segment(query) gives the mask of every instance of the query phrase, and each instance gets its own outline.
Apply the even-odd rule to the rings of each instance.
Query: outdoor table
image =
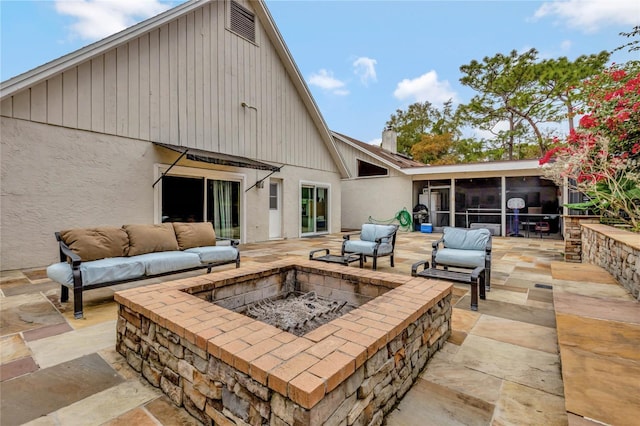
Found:
[[[353,262],[359,261],[359,267],[363,269],[363,257],[361,253],[353,253],[342,255],[331,255],[329,249],[318,249],[310,252],[309,259],[319,261],[330,263],[336,263],[341,264],[347,266]],[[313,256],[319,253],[324,253],[324,255],[315,257]]]

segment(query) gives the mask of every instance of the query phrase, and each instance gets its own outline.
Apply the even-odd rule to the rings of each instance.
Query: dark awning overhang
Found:
[[[181,154],[186,154],[186,158],[190,160],[221,165],[257,169],[275,172],[280,170],[281,166],[275,166],[254,160],[239,156],[220,153],[182,146],[160,143],[154,143],[155,145],[172,150]]]
[[[154,142],[154,145],[180,153],[180,155],[162,175],[152,184],[153,188],[185,155],[188,160],[221,165],[255,169],[260,170],[270,171],[270,175],[281,170],[282,166],[275,166],[243,157],[209,151],[193,148],[175,145]]]

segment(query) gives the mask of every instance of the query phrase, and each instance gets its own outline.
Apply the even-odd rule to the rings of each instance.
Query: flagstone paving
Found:
[[[640,410],[640,306],[607,272],[593,265],[563,263],[563,241],[549,239],[496,237],[493,241],[491,290],[479,304],[479,312],[470,311],[469,286],[455,283],[453,295],[452,335],[442,350],[438,352],[384,422],[389,426],[458,425],[554,425],[637,424]],[[48,280],[42,269],[26,271],[9,271],[0,273],[0,398],[0,425],[196,425],[200,423],[143,380],[115,350],[116,305],[112,294],[121,289],[202,274],[198,271],[85,292],[85,319],[73,320],[72,302],[59,303],[59,287]],[[308,257],[309,251],[323,247],[339,253],[341,234],[313,238],[276,241],[241,245],[242,265],[269,262],[288,257]],[[387,258],[380,259],[378,270],[408,275],[414,262],[430,258],[431,244],[440,234],[399,233],[394,269]]]

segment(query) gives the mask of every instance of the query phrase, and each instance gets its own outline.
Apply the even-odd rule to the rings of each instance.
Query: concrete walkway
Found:
[[[456,285],[452,323],[453,333],[447,344],[427,366],[415,384],[386,419],[387,425],[542,425],[635,424],[640,415],[640,306],[605,271],[592,265],[568,264],[562,261],[563,241],[535,238],[494,238],[492,285],[478,312],[469,311],[469,286]],[[96,290],[85,293],[85,320],[73,320],[72,303],[59,303],[59,288],[48,280],[42,270],[3,272],[1,277],[0,398],[0,425],[183,425],[198,424],[187,412],[173,405],[160,391],[139,379],[114,348],[116,308],[113,298],[114,291],[161,280],[152,280]],[[342,239],[339,234],[322,237],[244,245],[241,249],[242,265],[292,256],[308,257],[309,250],[326,247],[338,253]],[[387,257],[380,260],[378,270],[409,275],[412,263],[430,257],[431,243],[439,234],[400,233],[395,268],[391,268]],[[201,274],[196,272],[169,277],[173,279]]]

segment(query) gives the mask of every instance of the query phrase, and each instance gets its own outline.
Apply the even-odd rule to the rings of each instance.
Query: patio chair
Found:
[[[550,224],[547,222],[542,221],[544,222],[536,222],[535,225],[535,232],[539,234],[541,239],[542,238],[542,234],[546,232],[548,237],[550,234]]]
[[[485,281],[487,289],[490,289],[492,239],[490,231],[484,228],[472,229],[445,227],[443,230],[443,236],[439,240],[432,243],[432,269],[441,266],[446,270],[450,267],[473,270],[479,267],[483,267],[485,271]]]
[[[349,253],[361,253],[365,262],[367,257],[373,257],[373,270],[377,270],[377,258],[385,256],[390,256],[390,266],[394,268],[394,250],[398,225],[383,225],[368,223],[363,224],[360,232],[347,234],[343,236],[343,242],[341,251],[343,256]],[[351,239],[351,237],[359,235],[361,239]]]

